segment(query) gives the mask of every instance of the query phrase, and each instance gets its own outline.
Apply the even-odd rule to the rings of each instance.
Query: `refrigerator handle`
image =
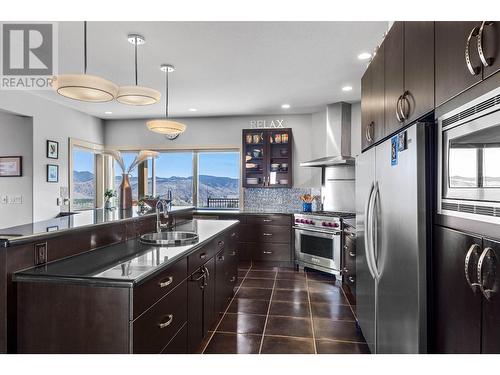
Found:
[[[376,263],[375,247],[377,246],[376,235],[376,219],[374,215],[375,205],[379,190],[378,183],[374,182],[373,188],[371,196],[369,202],[369,229],[370,237],[369,246],[370,244],[369,252],[371,267],[373,271],[373,276],[375,280],[379,280],[380,276]]]
[[[369,271],[373,279],[376,279],[376,274],[373,267],[371,256],[371,242],[372,244],[371,232],[370,211],[372,196],[374,188],[373,182],[370,188],[367,202],[365,206],[364,217],[365,218],[364,223],[364,228],[365,232],[364,239],[365,256]]]

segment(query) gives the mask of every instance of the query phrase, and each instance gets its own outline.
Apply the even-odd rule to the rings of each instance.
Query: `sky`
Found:
[[[199,152],[199,175],[207,175],[223,177],[239,178],[239,167],[240,169],[239,153],[235,152]],[[173,176],[184,177],[190,177],[192,174],[192,160],[193,154],[190,152],[170,152],[160,154],[156,161],[156,173],[158,177],[169,177]],[[73,169],[77,171],[89,171],[93,172],[94,166],[94,158],[92,153],[76,149],[73,152]],[[135,153],[122,153],[127,168],[130,165],[135,157]],[[115,161],[115,172],[118,176],[122,171]],[[137,169],[134,170],[132,176],[137,176]]]

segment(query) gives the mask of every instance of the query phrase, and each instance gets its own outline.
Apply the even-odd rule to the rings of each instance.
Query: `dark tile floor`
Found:
[[[369,353],[369,349],[356,325],[354,314],[340,286],[328,275],[314,271],[300,272],[288,267],[275,267],[267,265],[249,264],[240,264],[239,269],[239,287],[226,311],[212,329],[199,352],[210,354],[347,354]]]

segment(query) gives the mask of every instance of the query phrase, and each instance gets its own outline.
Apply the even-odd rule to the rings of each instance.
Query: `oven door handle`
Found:
[[[293,229],[300,234],[305,235],[309,235],[323,238],[332,239],[336,236],[340,236],[342,232],[340,231],[330,232],[320,231],[322,230],[308,229],[306,230],[302,228],[294,226]]]

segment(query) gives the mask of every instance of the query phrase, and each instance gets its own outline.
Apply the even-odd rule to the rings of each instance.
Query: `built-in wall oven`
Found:
[[[317,212],[313,214],[296,214],[294,222],[296,262],[300,266],[312,268],[340,276],[341,272],[342,227],[342,220],[338,215],[342,214],[351,216],[354,214]]]
[[[438,118],[438,174],[438,213],[500,224],[500,87]]]

